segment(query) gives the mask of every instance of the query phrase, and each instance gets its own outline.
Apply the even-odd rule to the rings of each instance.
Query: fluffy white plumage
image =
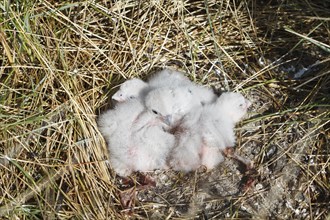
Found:
[[[213,168],[223,160],[222,153],[226,147],[232,147],[235,143],[234,126],[245,114],[251,103],[240,94],[231,92],[222,94],[219,98],[214,94],[212,90],[198,85],[192,82],[180,72],[169,69],[164,69],[153,76],[147,83],[142,80],[135,78],[126,81],[111,98],[119,102],[115,108],[100,115],[98,121],[99,129],[107,142],[110,154],[110,162],[114,170],[121,176],[126,176],[135,171],[151,171],[155,169],[166,169],[168,164],[175,170],[188,171],[194,170],[203,165],[209,169]]]
[[[133,98],[141,98],[148,90],[149,86],[147,83],[140,79],[134,78],[131,79],[126,81],[121,85],[119,90],[112,96],[112,99],[119,102],[123,102]]]
[[[150,171],[157,169],[166,168],[166,159],[170,150],[173,146],[175,140],[174,136],[164,131],[163,126],[167,126],[152,113],[145,110],[144,106],[139,99],[132,99],[117,105],[115,109],[110,110],[100,115],[98,122],[99,128],[107,143],[110,154],[110,163],[118,175],[122,176],[126,176],[135,171]]]
[[[221,162],[223,161],[222,151],[229,147],[233,147],[235,144],[235,135],[234,130],[235,124],[241,120],[247,112],[247,110],[251,104],[251,102],[245,98],[239,93],[228,92],[222,94],[215,103],[206,108],[203,114],[203,118],[204,132],[201,156],[201,164],[205,166],[209,169],[213,168]]]
[[[153,76],[147,83],[142,80],[135,78],[126,81],[121,85],[119,90],[112,96],[112,99],[119,102],[127,101],[129,99],[135,98],[139,98],[143,99],[150,91],[160,88],[167,88],[171,89],[183,87],[189,88],[195,99],[199,100],[202,104],[206,104],[215,101],[217,97],[210,88],[203,87],[192,82],[185,76],[180,72],[174,70],[168,69],[164,69]]]
[[[123,129],[125,129],[131,126],[138,116],[143,112],[145,108],[143,104],[139,100],[135,99],[133,99],[126,102],[119,103],[114,107],[116,108],[108,110],[100,115],[98,119],[98,126],[100,131],[105,138],[106,140],[114,135],[120,134],[121,131],[126,131]]]
[[[173,126],[181,120],[183,116],[196,107],[205,104],[213,102],[216,98],[216,96],[211,89],[205,88],[195,84],[180,72],[168,69],[165,69],[157,74],[149,80],[149,84],[152,89],[148,93],[145,98],[145,103],[147,108],[156,114],[165,121],[169,125]]]
[[[184,87],[189,89],[195,98],[203,104],[211,103],[216,100],[217,97],[212,90],[212,89],[200,86],[190,81],[188,77],[184,76],[184,74],[180,72],[174,70],[168,69],[164,69],[153,76],[149,81],[149,83],[150,87],[154,89],[166,87],[171,89]]]
[[[186,86],[191,84],[191,82],[188,77],[184,76],[184,74],[175,70],[169,69],[167,68],[157,73],[152,77],[148,80],[149,85],[154,88],[169,87],[176,88],[174,87]]]
[[[234,126],[246,113],[251,103],[240,94],[229,92],[221,95],[214,103],[203,106],[196,109],[185,116],[180,124],[181,130],[177,136],[177,144],[171,153],[170,164],[175,170],[190,171],[196,169],[201,165],[206,166],[210,170],[223,161],[223,157],[222,152],[225,148],[234,146],[235,142]]]
[[[219,97],[214,105],[209,105],[212,106],[216,106],[212,108],[214,108],[218,110],[216,111],[211,108],[209,110],[213,111],[214,117],[218,117],[222,114],[228,115],[228,117],[232,120],[233,124],[238,122],[246,115],[247,111],[251,104],[251,102],[242,95],[243,94],[232,92],[227,92],[225,93],[224,93]]]
[[[131,127],[138,117],[145,109],[143,105],[138,99],[133,99],[126,102],[119,103],[115,108],[107,111],[99,116],[98,122],[98,126],[100,131],[105,139],[107,143],[110,154],[110,162],[113,168],[119,175],[124,176],[129,175],[133,171],[133,167],[131,165],[130,150],[133,143],[131,143],[131,135],[132,137]]]
[[[202,113],[204,107],[201,106],[196,108],[188,114],[184,116],[180,124],[178,124],[170,131],[175,134],[176,139],[176,143],[171,152],[169,158],[169,165],[172,169],[180,171],[184,171],[188,172],[197,169],[201,164],[201,152],[203,140],[203,135],[199,133],[200,129],[199,129]]]
[[[186,87],[170,88],[166,87],[155,89],[149,92],[145,99],[145,104],[147,108],[160,118],[167,124],[171,126],[175,126],[182,118],[186,114],[192,109],[198,106],[202,106],[199,100],[195,98],[189,86],[184,86]]]
[[[167,169],[166,160],[170,151],[174,145],[175,141],[175,137],[171,134],[164,131],[164,126],[166,126],[162,121],[151,112],[145,110],[138,118],[133,125],[132,130],[132,140],[135,144],[134,149],[134,154],[131,160],[134,161],[134,170],[139,171],[151,171],[155,169]]]

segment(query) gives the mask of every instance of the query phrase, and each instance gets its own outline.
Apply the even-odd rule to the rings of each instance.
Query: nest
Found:
[[[81,2],[37,1],[18,1],[0,4],[0,36],[1,42],[0,71],[0,217],[6,219],[123,219],[131,217],[139,219],[150,218],[157,219],[282,218],[296,218],[325,219],[329,214],[329,104],[329,60],[330,44],[329,13],[330,3],[322,1],[161,1],[85,1]],[[237,152],[254,163],[255,173],[249,174],[249,181],[244,181],[247,176],[238,171],[239,167],[229,159],[210,172],[198,171],[186,174],[172,171],[156,171],[149,174],[158,182],[154,188],[136,192],[129,208],[122,205],[120,196],[124,190],[121,183],[109,165],[106,144],[97,128],[96,119],[100,112],[110,107],[109,99],[123,80],[134,77],[144,79],[163,67],[172,67],[184,72],[193,81],[220,91],[237,89],[253,102],[253,107],[248,118],[237,127]],[[134,175],[130,178],[138,184],[138,177]],[[240,187],[243,181],[246,187]]]

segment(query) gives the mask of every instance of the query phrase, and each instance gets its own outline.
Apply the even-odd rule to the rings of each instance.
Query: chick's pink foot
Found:
[[[238,168],[237,168],[243,176],[240,182],[240,186],[238,187],[241,189],[239,190],[244,192],[249,190],[254,184],[256,180],[257,171],[254,169],[252,161],[251,161],[240,156],[236,154],[235,153],[233,148],[231,147],[227,147],[223,152],[223,153],[226,157],[234,159],[238,164]]]
[[[133,214],[133,210],[135,206],[136,197],[139,192],[148,189],[152,188],[156,186],[156,182],[150,177],[141,173],[137,173],[136,175],[136,179],[135,180],[129,177],[120,177],[120,185],[122,185],[118,188],[125,188],[119,190],[119,198],[122,208],[123,209],[125,213],[130,215]]]
[[[253,165],[252,161],[251,161],[240,156],[236,154],[234,148],[232,147],[226,147],[222,152],[225,157],[234,159],[240,166],[244,166],[245,168],[243,169],[248,170],[253,169]]]

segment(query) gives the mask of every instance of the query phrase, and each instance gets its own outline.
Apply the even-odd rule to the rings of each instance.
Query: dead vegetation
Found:
[[[123,219],[127,218],[178,219],[268,218],[291,219],[326,219],[329,214],[329,164],[329,105],[330,1],[322,1],[147,1],[37,1],[3,1],[0,5],[0,37],[1,41],[0,70],[0,213],[1,219]],[[122,207],[119,196],[122,185],[107,163],[106,145],[97,128],[95,120],[98,114],[109,106],[109,98],[121,82],[128,78],[137,77],[145,79],[156,70],[169,65],[185,72],[192,80],[221,91],[238,89],[254,102],[250,116],[237,127],[238,142],[236,150],[239,154],[253,161],[256,172],[248,175],[252,181],[247,188],[240,187],[246,176],[239,172],[237,165],[228,159],[216,169],[210,172],[197,171],[189,174],[167,171],[156,171],[149,174],[158,182],[155,188],[138,192],[129,212]]]

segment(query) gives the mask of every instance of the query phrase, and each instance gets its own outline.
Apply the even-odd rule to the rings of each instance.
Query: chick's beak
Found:
[[[122,98],[112,98],[113,101],[117,102],[121,103],[119,102],[123,102],[126,101]]]
[[[248,100],[245,101],[246,107],[247,108],[249,108],[251,106],[252,102]]]
[[[167,116],[163,116],[162,119],[162,120],[166,125],[170,126],[172,123],[172,116],[170,115],[165,115]]]
[[[117,102],[121,102],[125,101],[123,97],[120,97],[122,96],[117,93],[116,93],[112,96],[112,100]]]

